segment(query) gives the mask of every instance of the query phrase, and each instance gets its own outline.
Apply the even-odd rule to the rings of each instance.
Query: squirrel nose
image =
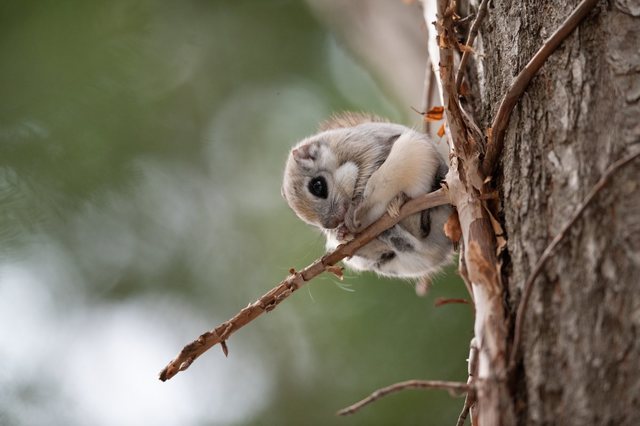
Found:
[[[348,208],[348,200],[346,200],[342,203],[337,203],[332,205],[332,209],[327,216],[329,216],[322,221],[322,226],[326,229],[334,229],[338,227],[343,221]]]
[[[341,222],[341,220],[335,217],[329,219],[322,222],[322,226],[326,229],[334,229],[338,227]]]

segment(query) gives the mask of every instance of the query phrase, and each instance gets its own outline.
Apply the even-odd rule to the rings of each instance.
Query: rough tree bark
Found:
[[[536,282],[530,307],[525,320],[521,359],[511,384],[518,423],[529,425],[633,425],[640,423],[640,180],[640,161],[636,161],[617,173],[573,227]],[[547,61],[515,108],[507,130],[501,165],[495,176],[503,210],[503,223],[508,239],[503,278],[509,293],[504,299],[513,320],[523,284],[542,252],[610,164],[640,148],[640,3],[631,0],[603,1]],[[471,104],[482,127],[489,127],[500,100],[515,75],[572,10],[579,0],[519,0],[510,2],[492,1],[479,33],[475,55],[469,66],[472,92]]]

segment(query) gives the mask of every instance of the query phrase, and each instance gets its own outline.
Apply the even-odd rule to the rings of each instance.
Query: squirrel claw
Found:
[[[393,218],[397,218],[400,214],[400,210],[402,206],[408,198],[404,193],[401,193],[392,200],[387,206],[386,210],[389,215]]]
[[[338,241],[342,242],[349,241],[353,239],[353,235],[345,225],[344,223],[338,227],[336,231],[337,233],[336,238],[337,236]]]

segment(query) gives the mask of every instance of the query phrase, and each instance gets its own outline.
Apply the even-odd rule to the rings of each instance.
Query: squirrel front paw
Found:
[[[398,217],[401,207],[408,198],[404,193],[400,193],[388,203],[380,202],[373,202],[369,199],[364,198],[352,203],[347,211],[344,224],[349,231],[354,234],[360,233],[367,227],[380,218],[386,212],[392,217]]]
[[[349,208],[345,217],[345,226],[354,234],[360,233],[367,227],[384,214],[387,205],[382,205],[378,203],[373,204],[366,199],[363,199],[358,202],[354,202]]]
[[[354,239],[354,236],[345,224],[343,223],[337,228],[336,229],[336,237],[339,242],[342,243],[350,241]]]

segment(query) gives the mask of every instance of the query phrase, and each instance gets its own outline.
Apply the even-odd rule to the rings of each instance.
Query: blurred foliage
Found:
[[[197,334],[225,319],[280,281],[292,265],[300,269],[323,252],[321,237],[291,214],[279,194],[282,167],[290,146],[335,110],[370,110],[397,120],[403,119],[366,74],[314,18],[302,1],[44,1],[4,2],[0,7],[0,88],[4,101],[0,107],[0,398],[0,425],[87,424],[405,425],[435,425],[454,422],[463,402],[444,393],[410,391],[382,400],[351,418],[335,418],[335,411],[388,384],[411,378],[464,380],[472,311],[465,304],[433,308],[435,297],[464,297],[464,289],[451,270],[438,278],[428,298],[416,298],[412,284],[349,274],[343,283],[329,276],[316,280],[276,310],[231,338],[229,360],[215,350],[199,359],[189,371],[162,385],[154,374]]]

